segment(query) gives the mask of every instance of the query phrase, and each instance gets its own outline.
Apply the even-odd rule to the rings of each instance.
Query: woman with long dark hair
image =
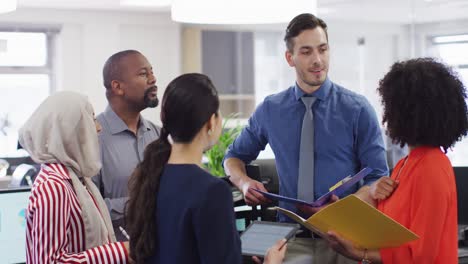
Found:
[[[163,125],[160,138],[146,147],[143,161],[138,165],[129,182],[129,199],[126,212],[126,222],[130,238],[131,258],[138,263],[241,263],[240,240],[236,229],[231,190],[226,183],[205,171],[202,166],[202,153],[215,144],[219,138],[222,128],[217,91],[207,76],[193,73],[179,76],[169,84],[162,99],[161,120]],[[286,249],[277,250],[281,246],[276,246],[267,257],[273,263],[281,263]]]

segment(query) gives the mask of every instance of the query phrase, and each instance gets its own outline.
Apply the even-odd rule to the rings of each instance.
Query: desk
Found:
[[[464,264],[468,263],[468,247],[463,247],[458,249],[458,256],[459,262],[460,264]]]
[[[468,264],[468,226],[466,225],[459,225],[458,228],[458,232],[459,246],[458,253],[459,263],[461,263]]]
[[[358,263],[348,259],[336,253],[331,249],[328,246],[326,241],[322,239],[300,238],[294,238],[289,241],[287,250],[285,258],[283,264],[309,264],[334,263],[339,264]],[[462,247],[458,249],[459,263],[462,264],[468,264],[468,247]]]
[[[261,216],[262,208],[261,206],[249,206],[245,203],[243,195],[240,191],[233,187],[232,191],[234,206],[235,216],[236,214],[236,220],[243,220],[242,224],[237,226],[238,231],[244,231],[247,226],[254,220],[261,220]]]
[[[324,264],[328,263],[339,264],[354,264],[359,262],[348,259],[345,257],[340,255],[331,249],[328,245],[326,241],[322,239],[302,238],[293,238],[288,242],[288,246],[283,264]]]

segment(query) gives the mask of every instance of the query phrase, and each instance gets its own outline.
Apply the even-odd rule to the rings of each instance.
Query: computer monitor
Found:
[[[10,189],[0,190],[0,254],[1,258],[0,262],[5,263],[15,263],[26,262],[25,237],[26,239],[26,220],[25,215],[30,193],[30,188],[22,188],[20,189]]]
[[[467,211],[468,205],[468,167],[454,167],[455,178],[456,180],[458,204],[458,225],[468,225],[468,209]]]

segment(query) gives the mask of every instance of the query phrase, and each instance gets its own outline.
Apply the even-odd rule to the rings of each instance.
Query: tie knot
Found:
[[[316,97],[308,97],[302,96],[304,97],[301,97],[302,102],[303,102],[307,109],[310,109],[312,105],[313,105],[316,100]]]

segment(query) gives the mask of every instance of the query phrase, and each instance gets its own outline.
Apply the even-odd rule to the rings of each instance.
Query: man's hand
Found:
[[[334,195],[332,195],[328,203],[320,207],[313,207],[305,205],[296,205],[296,207],[308,217],[312,216],[314,214],[330,204],[335,202],[339,200],[338,196]]]
[[[370,187],[369,194],[370,192],[370,197],[375,200],[383,200],[387,198],[391,195],[398,185],[399,182],[395,181],[389,177],[385,176],[374,182]]]
[[[252,189],[257,189],[266,192],[268,192],[265,188],[263,184],[259,182],[246,177],[247,179],[241,184],[240,189],[243,194],[246,204],[251,206],[260,205],[266,204],[271,202],[270,200],[265,197],[260,193]]]
[[[247,205],[255,206],[256,205],[265,204],[271,202],[269,199],[265,198],[262,194],[255,191],[252,189],[257,189],[261,191],[267,192],[263,184],[250,178],[246,173],[245,164],[243,161],[237,158],[229,158],[224,161],[224,165],[225,171],[227,175],[231,175],[230,180],[242,193],[245,201]]]

